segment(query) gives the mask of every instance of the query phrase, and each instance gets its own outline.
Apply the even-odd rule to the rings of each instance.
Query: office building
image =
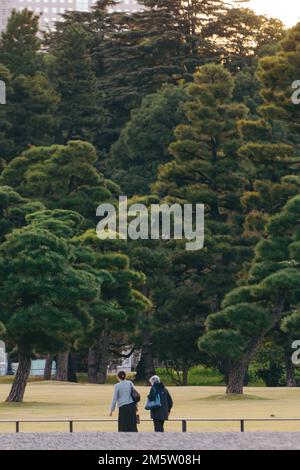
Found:
[[[12,9],[20,10],[27,8],[38,14],[41,14],[40,25],[42,29],[52,29],[56,21],[59,20],[61,14],[67,11],[79,11],[88,12],[97,0],[1,0],[0,11],[0,31],[5,30],[6,23]],[[119,4],[115,7],[119,11],[133,11],[137,9],[137,0],[121,0]]]

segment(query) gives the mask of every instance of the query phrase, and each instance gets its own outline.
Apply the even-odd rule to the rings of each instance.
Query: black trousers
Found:
[[[157,419],[153,420],[154,424],[154,428],[155,432],[164,432],[164,420],[155,420]]]
[[[118,427],[118,432],[138,432],[137,426],[136,409],[136,403],[132,403],[127,405],[122,406],[119,408]]]

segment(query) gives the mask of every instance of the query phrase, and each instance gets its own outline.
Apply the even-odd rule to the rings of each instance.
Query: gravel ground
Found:
[[[30,433],[8,434],[0,434],[0,450],[27,450],[31,449],[36,450],[53,450],[57,449],[62,450],[131,450],[135,449],[144,450],[237,450],[253,449],[251,450],[269,449],[276,450],[280,449],[287,450],[300,450],[300,433],[261,432],[237,433],[166,433],[164,434],[144,433],[133,434],[129,433],[124,434],[112,433],[65,433]]]

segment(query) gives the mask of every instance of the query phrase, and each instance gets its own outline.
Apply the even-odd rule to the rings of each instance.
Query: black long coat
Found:
[[[168,420],[168,416],[173,406],[173,401],[171,396],[169,392],[166,388],[163,383],[155,383],[151,388],[148,398],[152,401],[155,400],[156,394],[159,393],[162,407],[151,410],[151,419],[156,420]]]

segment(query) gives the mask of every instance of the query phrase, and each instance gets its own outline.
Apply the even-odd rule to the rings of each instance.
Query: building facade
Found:
[[[6,28],[5,27],[7,20],[7,19],[10,14],[11,10],[13,7],[13,0],[1,0],[0,5],[0,31],[1,31]]]
[[[88,12],[97,0],[0,0],[1,3],[0,8],[0,31],[5,30],[6,23],[12,9],[20,10],[27,8],[38,14],[41,14],[40,25],[42,30],[45,29],[53,29],[55,22],[59,20],[61,14],[67,11],[79,11]],[[115,8],[119,11],[133,11],[137,9],[137,0],[121,0],[119,5]]]

